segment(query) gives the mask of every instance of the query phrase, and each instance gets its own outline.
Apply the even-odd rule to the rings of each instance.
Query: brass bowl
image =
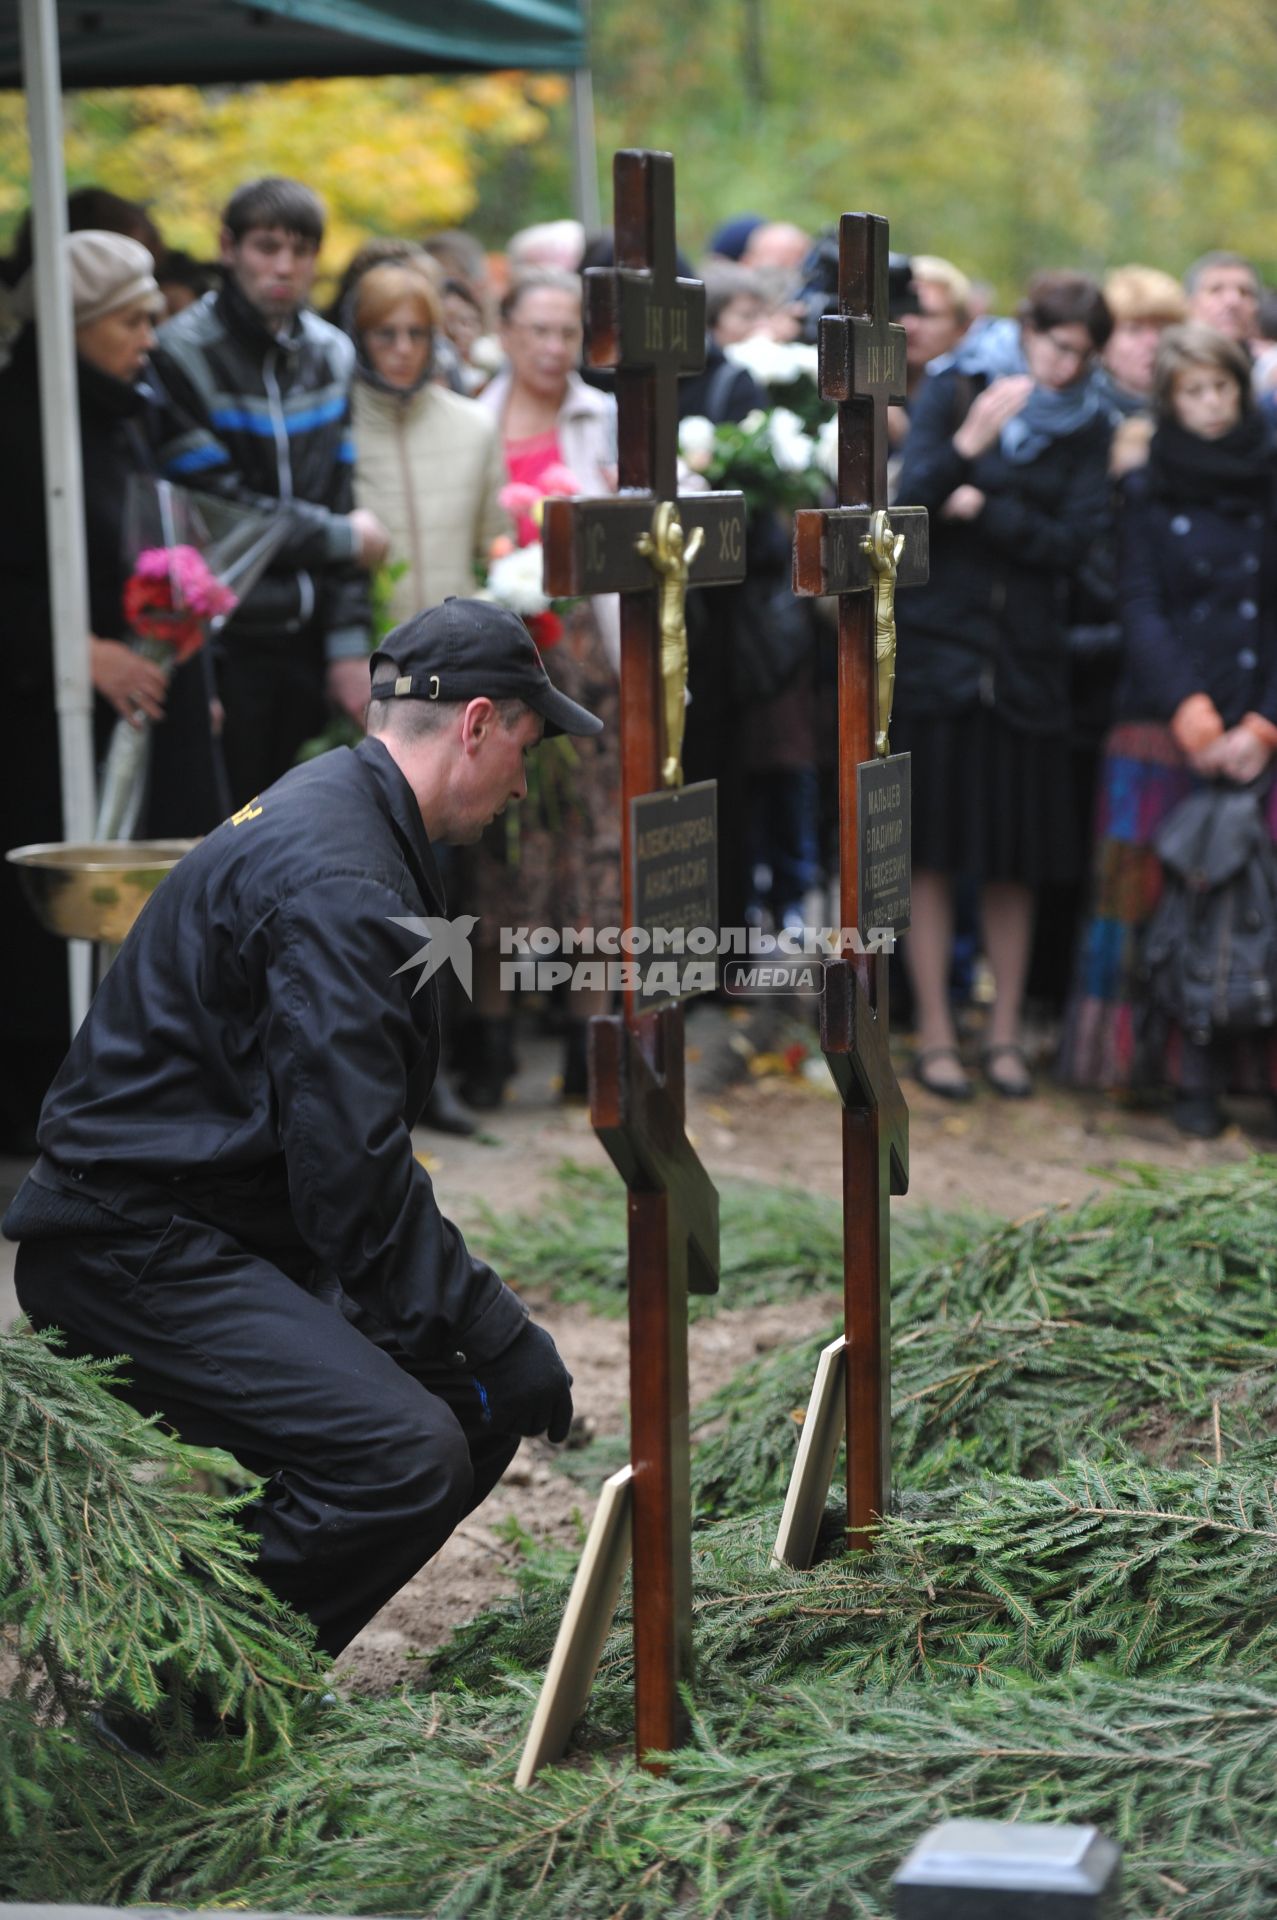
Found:
[[[190,839],[88,844],[40,843],[7,851],[6,859],[17,867],[24,892],[36,916],[48,931],[65,938],[118,944],[123,942],[152,893],[181,857],[199,842]]]

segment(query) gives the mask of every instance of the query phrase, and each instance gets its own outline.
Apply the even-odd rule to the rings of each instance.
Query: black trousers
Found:
[[[337,1290],[313,1294],[269,1261],[205,1224],[178,1217],[166,1228],[23,1242],[17,1253],[16,1284],[19,1302],[36,1327],[61,1327],[75,1356],[130,1356],[123,1397],[143,1414],[160,1414],[187,1443],[225,1449],[266,1480],[263,1495],[239,1517],[259,1538],[258,1572],[268,1588],[314,1621],[322,1648],[334,1656],[439,1548],[496,1484],[518,1447],[518,1438],[484,1424],[478,1392],[468,1375],[406,1356],[389,1333]]]
[[[249,640],[226,645],[217,657],[216,684],[226,715],[221,743],[232,810],[243,806],[290,769],[302,744],[322,731],[330,718],[323,691],[324,677],[318,639],[299,635],[295,648],[255,646]]]

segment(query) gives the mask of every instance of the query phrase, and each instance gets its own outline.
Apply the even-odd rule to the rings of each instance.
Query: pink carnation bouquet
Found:
[[[210,636],[216,634],[277,553],[288,531],[287,515],[246,509],[210,496],[199,495],[150,476],[132,476],[126,506],[126,552],[131,558],[131,571],[123,589],[122,606],[130,646],[169,675],[201,651]],[[101,841],[133,838],[141,816],[150,761],[150,722],[140,714],[133,721],[117,720],[102,771],[95,838]]]

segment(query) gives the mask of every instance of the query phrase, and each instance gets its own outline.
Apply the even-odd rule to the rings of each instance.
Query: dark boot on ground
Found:
[[[458,1097],[442,1073],[436,1078],[420,1120],[421,1125],[435,1132],[461,1137],[471,1137],[477,1130],[477,1121]]]
[[[466,1063],[458,1090],[463,1101],[477,1112],[494,1110],[500,1105],[507,1082],[513,1077],[517,1066],[513,1041],[513,1019],[480,1018],[473,1023],[468,1037]]]
[[[1224,1121],[1218,1102],[1212,1093],[1181,1093],[1176,1094],[1172,1110],[1172,1117],[1178,1130],[1188,1136],[1201,1139],[1214,1139],[1223,1131]]]
[[[589,1094],[588,1056],[588,1021],[570,1020],[566,1025],[564,1041],[564,1059],[562,1077],[562,1096],[567,1101],[587,1101]]]

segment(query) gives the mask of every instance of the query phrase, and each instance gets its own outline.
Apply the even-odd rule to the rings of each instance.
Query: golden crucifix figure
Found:
[[[703,529],[697,527],[687,538],[680,520],[676,501],[665,500],[655,507],[650,531],[636,541],[637,552],[646,557],[661,580],[659,616],[660,636],[660,660],[665,725],[662,782],[667,787],[680,786],[683,780],[681,759],[685,720],[688,655],[685,602],[690,569],[703,544]]]
[[[881,758],[889,754],[888,736],[893,700],[897,643],[894,604],[899,559],[905,544],[905,535],[894,535],[886,510],[877,510],[871,517],[869,535],[861,542],[875,576],[874,598],[875,624],[874,642],[877,677],[877,714],[879,725],[875,738],[875,750]]]

